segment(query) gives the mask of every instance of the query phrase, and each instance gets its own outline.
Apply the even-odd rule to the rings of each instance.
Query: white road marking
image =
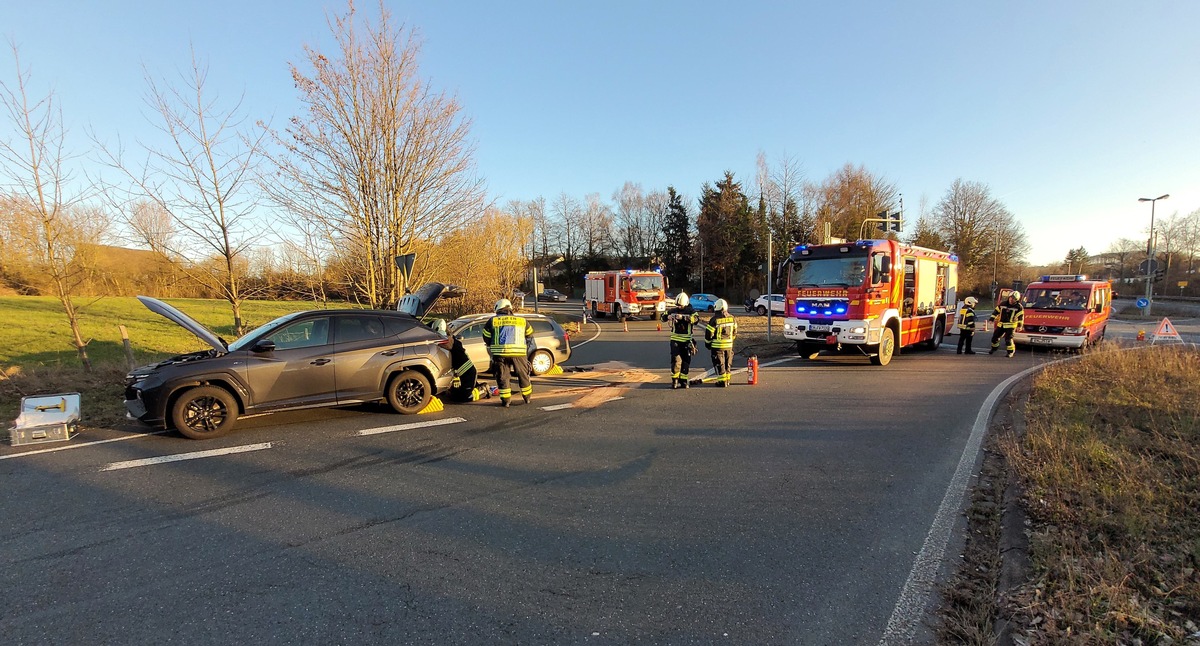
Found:
[[[987,432],[992,412],[998,401],[1016,382],[1054,362],[1049,362],[1022,371],[1006,379],[993,389],[979,410],[970,435],[923,545],[917,556],[880,641],[880,646],[907,644],[911,643],[925,607],[933,590],[934,582],[971,479],[974,473],[982,442]]]
[[[566,403],[564,404],[560,404],[541,407],[540,406],[540,410],[547,411],[554,411],[568,409],[573,407],[575,405],[572,403]]]
[[[602,331],[601,327],[595,320],[589,322],[596,327],[596,333],[590,338],[578,343],[572,343],[571,345],[572,349],[580,347],[589,343],[599,337]]]
[[[464,417],[449,418],[382,427],[360,430],[356,434],[360,436],[364,436],[415,429],[420,428],[438,426],[459,423],[467,421]]]
[[[160,435],[169,432],[164,430],[153,432],[132,434],[127,436],[109,439],[58,447],[32,451],[3,456],[0,456],[0,460],[29,456],[81,448],[89,446],[136,439],[153,435]]]
[[[272,443],[264,443],[189,453],[171,455],[112,463],[104,467],[101,471],[111,471],[181,461],[205,458],[267,449],[272,448]]]
[[[566,404],[549,405],[551,406],[540,407],[540,410],[547,411],[554,411],[568,409],[574,407],[575,403],[564,403]],[[599,403],[606,403],[626,399],[622,396],[618,396],[613,398],[605,399]]]

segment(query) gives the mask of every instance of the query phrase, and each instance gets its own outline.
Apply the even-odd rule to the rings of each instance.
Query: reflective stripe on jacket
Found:
[[[976,314],[973,308],[966,306],[959,311],[959,318],[957,326],[960,330],[965,330],[974,331],[976,324]]]
[[[997,306],[993,312],[991,318],[997,323],[997,327],[1003,329],[1011,328],[1016,329],[1022,326],[1023,322],[1023,306],[1019,303],[1010,305],[1006,302]]]
[[[737,329],[737,325],[735,319],[731,316],[719,317],[715,314],[706,326],[705,339],[713,350],[733,349],[733,344]]]
[[[692,341],[693,335],[693,328],[698,322],[700,315],[692,311],[690,307],[684,308],[677,308],[671,311],[667,318],[671,326],[671,331],[670,340],[684,343]]]
[[[522,356],[527,356],[527,340],[531,338],[533,334],[532,326],[522,317],[510,314],[498,314],[489,320],[483,329],[482,334],[484,340],[488,345],[489,353],[493,356],[503,357]]]

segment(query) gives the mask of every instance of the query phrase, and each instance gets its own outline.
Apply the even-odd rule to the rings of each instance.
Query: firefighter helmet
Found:
[[[504,309],[511,309],[512,305],[510,301],[506,298],[500,298],[495,304],[494,310],[497,312]]]
[[[719,299],[715,301],[713,307],[714,311],[728,311],[728,306],[727,302],[723,299]]]
[[[678,307],[685,307],[689,305],[690,301],[689,296],[685,292],[681,292],[676,296],[675,302]]]
[[[1015,290],[1014,290],[1009,293],[1009,298],[1014,298],[1018,300],[1020,300],[1022,295],[1019,291]]]
[[[967,297],[964,301],[967,306],[973,307],[978,304],[978,299],[974,297]]]

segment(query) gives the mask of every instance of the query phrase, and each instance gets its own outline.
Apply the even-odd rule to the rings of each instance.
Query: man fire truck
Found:
[[[665,311],[667,280],[660,272],[628,270],[594,271],[586,274],[584,306],[593,318],[612,314],[620,322],[629,317],[657,317]]]
[[[835,350],[856,349],[869,357],[874,365],[887,365],[899,349],[921,343],[935,349],[939,346],[947,328],[954,323],[957,279],[957,256],[950,253],[905,244],[885,239],[795,247],[786,262],[788,274],[784,336],[796,342],[799,353],[813,359],[822,349]]]

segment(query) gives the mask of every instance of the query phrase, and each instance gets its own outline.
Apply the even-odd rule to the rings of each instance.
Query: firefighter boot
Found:
[[[508,408],[510,407],[510,398],[502,398],[500,404],[501,407]]]

